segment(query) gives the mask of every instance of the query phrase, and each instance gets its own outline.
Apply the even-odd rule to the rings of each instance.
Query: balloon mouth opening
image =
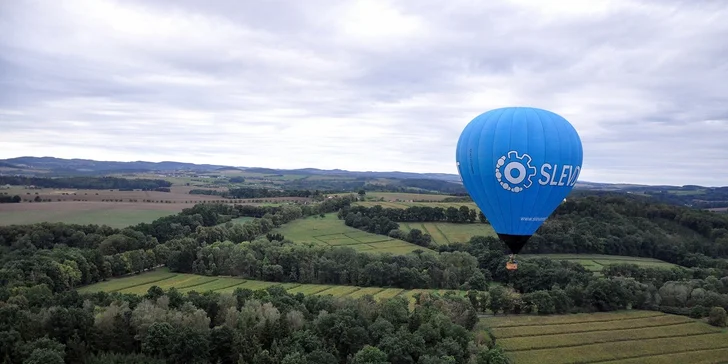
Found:
[[[499,238],[502,240],[509,249],[512,254],[518,254],[525,245],[531,236],[532,235],[518,235],[504,234],[498,233]]]

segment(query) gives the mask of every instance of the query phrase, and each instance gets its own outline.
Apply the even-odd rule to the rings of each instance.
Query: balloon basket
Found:
[[[518,264],[513,262],[507,262],[506,265],[506,269],[511,270],[516,270],[518,268]]]

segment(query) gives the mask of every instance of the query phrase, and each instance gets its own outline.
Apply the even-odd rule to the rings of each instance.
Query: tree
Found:
[[[481,223],[484,223],[489,224],[489,222],[485,216],[482,211],[478,211],[478,218]]]
[[[481,351],[477,356],[476,361],[477,364],[508,364],[511,362],[500,347],[496,346],[496,347],[486,350]]]
[[[351,363],[354,364],[384,364],[388,363],[387,355],[378,348],[369,345],[365,345],[362,349],[357,352],[354,356]]]
[[[726,327],[727,323],[727,315],[726,310],[722,307],[713,307],[710,311],[708,321],[708,323],[714,326],[721,327]]]

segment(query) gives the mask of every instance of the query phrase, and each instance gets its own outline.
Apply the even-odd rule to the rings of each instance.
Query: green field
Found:
[[[474,236],[497,236],[491,225],[479,223],[465,224],[458,224],[442,222],[399,222],[400,228],[403,232],[408,232],[412,229],[418,229],[431,235],[434,242],[439,245],[445,245],[456,242],[468,242]]]
[[[365,196],[366,199],[377,200],[382,199],[385,201],[406,202],[407,201],[440,201],[446,198],[450,198],[454,196],[449,195],[439,194],[430,194],[408,193],[384,192],[367,192]]]
[[[488,328],[499,344],[515,364],[546,363],[552,364],[571,363],[646,363],[716,363],[728,361],[728,330],[716,328],[701,321],[686,317],[650,311],[624,311],[620,312],[545,316],[507,316],[483,318],[479,324],[482,329]]]
[[[668,268],[677,267],[677,265],[652,258],[647,258],[624,256],[589,254],[525,254],[520,255],[521,259],[525,260],[531,257],[544,257],[556,260],[566,260],[575,262],[580,264],[592,272],[601,272],[604,267],[611,264],[620,264],[625,263],[636,264],[642,267]]]
[[[396,254],[405,254],[419,249],[427,251],[431,250],[400,240],[381,235],[373,234],[344,225],[343,221],[338,219],[335,213],[331,213],[322,218],[317,216],[296,220],[286,224],[274,230],[273,233],[281,233],[285,238],[295,242],[306,243],[312,243],[324,246],[348,246],[359,251],[376,252],[384,252]]]
[[[448,290],[422,289],[407,290],[399,288],[365,287],[333,285],[270,282],[231,277],[220,277],[171,272],[166,268],[161,268],[156,270],[136,275],[113,279],[79,288],[78,291],[88,293],[101,291],[127,293],[143,295],[153,286],[157,286],[166,290],[173,287],[183,293],[193,291],[202,292],[211,291],[223,293],[230,293],[238,288],[256,290],[278,285],[285,289],[292,294],[302,293],[306,295],[331,295],[337,297],[347,297],[356,298],[371,295],[377,300],[387,299],[398,296],[405,297],[414,305],[413,295],[420,292],[436,293],[442,295]],[[453,291],[460,296],[465,296],[466,291]]]
[[[385,208],[399,208],[404,209],[413,206],[417,206],[440,207],[444,209],[451,207],[459,208],[461,206],[466,206],[477,211],[481,211],[477,207],[475,203],[471,202],[408,202],[386,201],[358,201],[353,204],[368,207],[372,207],[378,205],[380,205]]]

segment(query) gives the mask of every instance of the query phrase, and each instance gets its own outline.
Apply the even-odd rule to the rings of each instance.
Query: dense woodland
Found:
[[[400,208],[383,208],[380,204],[372,207],[356,206],[345,207],[340,211],[338,215],[340,219],[348,219],[350,214],[359,218],[363,218],[374,219],[383,217],[395,222],[439,222],[462,223],[472,223],[476,221],[485,222],[487,221],[482,212],[464,205],[458,208],[451,206],[447,208],[426,206],[413,206],[402,209]]]
[[[470,333],[479,313],[557,313],[607,311],[633,307],[708,318],[714,325],[725,325],[728,294],[728,216],[672,205],[650,203],[625,195],[575,197],[561,205],[527,245],[523,252],[566,252],[617,254],[652,257],[683,265],[674,269],[643,268],[628,264],[611,266],[598,277],[576,263],[543,258],[522,260],[517,271],[506,271],[503,243],[492,237],[474,237],[469,241],[440,246],[437,253],[418,251],[405,255],[361,253],[347,247],[324,247],[292,242],[272,230],[293,220],[336,212],[346,221],[349,215],[380,221],[378,233],[392,233],[390,216],[401,221],[448,217],[448,210],[407,209],[397,213],[388,209],[351,207],[356,195],[325,199],[318,204],[265,207],[223,204],[198,204],[175,215],[117,230],[107,226],[52,223],[0,227],[0,359],[10,363],[135,363],[139,362],[214,363],[346,363],[392,362],[399,363],[504,363],[502,353],[487,337]],[[407,303],[396,299],[377,304],[369,299],[349,300],[287,294],[277,287],[257,292],[240,290],[231,295],[151,290],[146,296],[107,294],[80,295],[72,288],[127,274],[141,272],[164,264],[173,271],[213,275],[231,275],[267,281],[467,290],[466,299],[422,297],[414,312],[407,309]],[[460,223],[472,223],[472,213],[457,208]],[[244,215],[255,219],[238,225],[229,220]]]

